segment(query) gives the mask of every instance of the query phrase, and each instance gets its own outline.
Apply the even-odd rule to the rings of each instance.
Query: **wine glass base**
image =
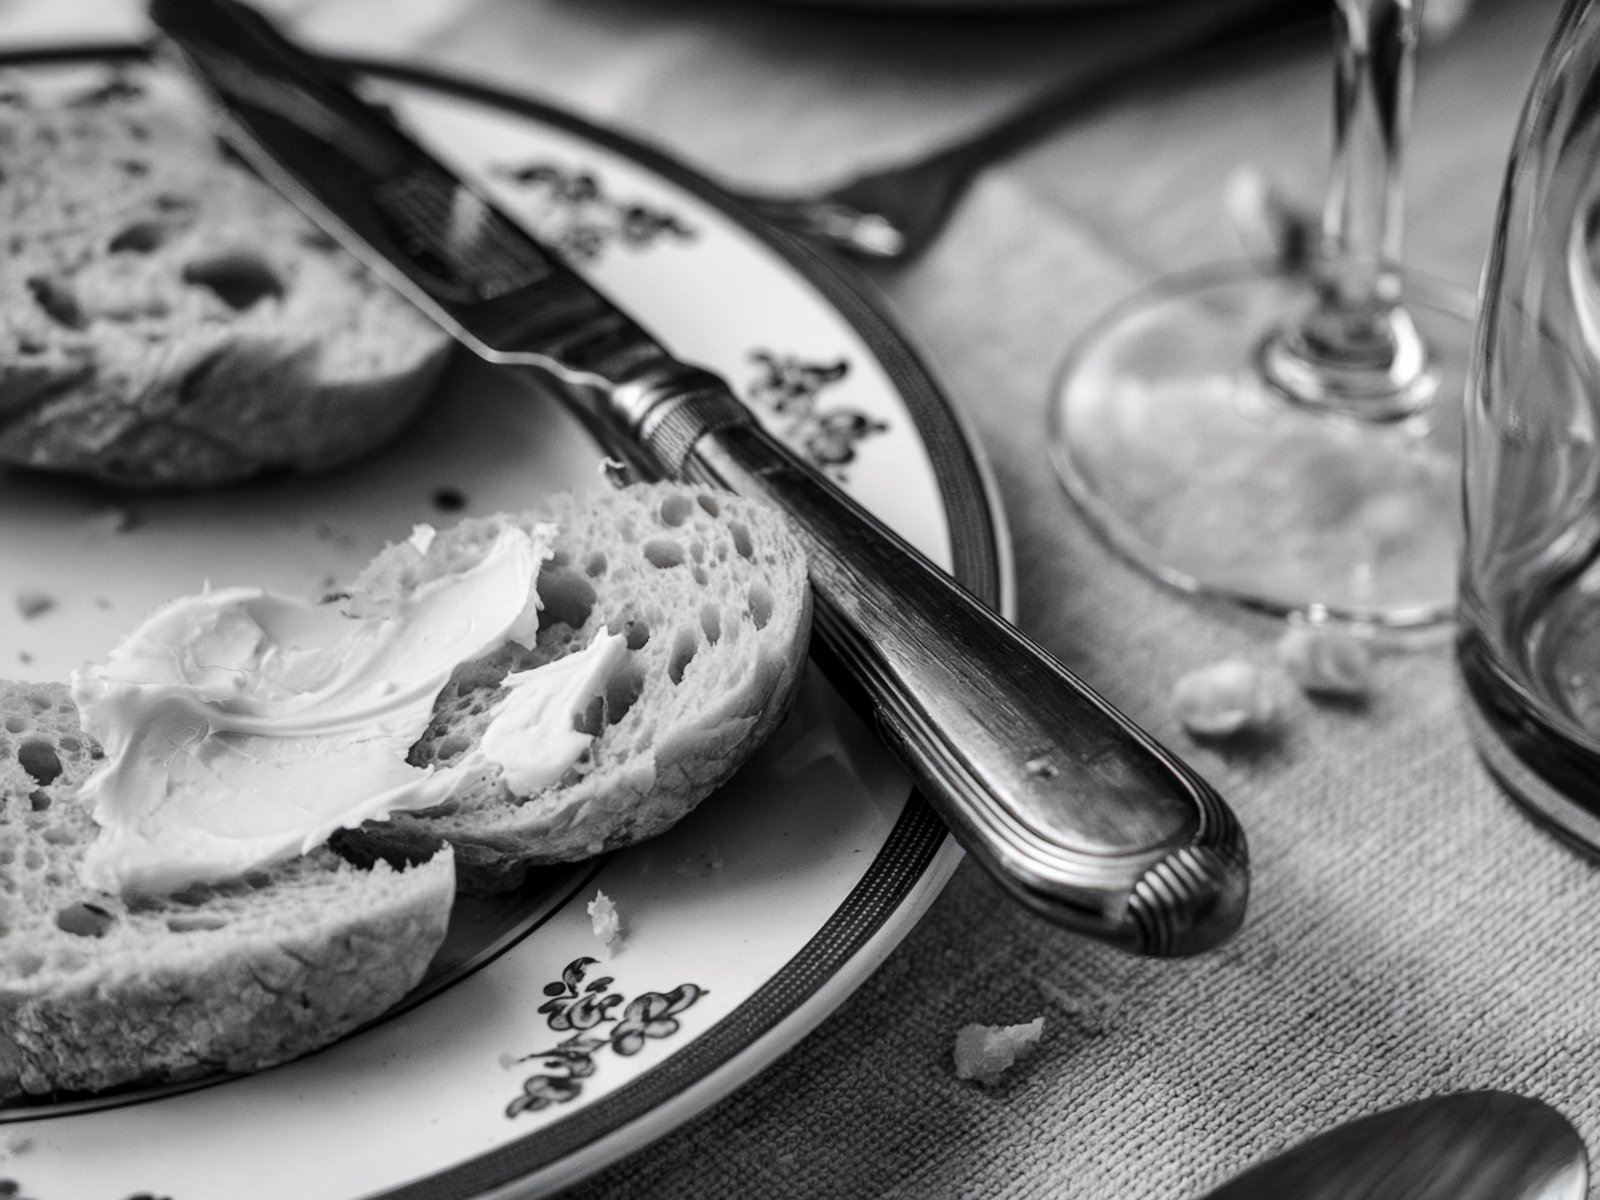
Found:
[[[1052,406],[1052,454],[1062,482],[1101,534],[1118,550],[1169,584],[1276,614],[1370,627],[1421,628],[1447,620],[1453,608],[1460,531],[1459,482],[1462,399],[1470,347],[1473,301],[1470,293],[1416,277],[1405,277],[1404,302],[1429,351],[1433,400],[1404,415],[1373,419],[1318,402],[1292,399],[1260,369],[1263,349],[1318,301],[1309,277],[1280,273],[1272,263],[1215,267],[1167,282],[1112,311],[1068,357]]]

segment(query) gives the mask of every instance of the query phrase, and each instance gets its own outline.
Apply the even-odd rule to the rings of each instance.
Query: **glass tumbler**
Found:
[[[1543,59],[1520,122],[1499,206],[1467,392],[1464,493],[1467,528],[1460,587],[1458,647],[1476,745],[1491,771],[1534,817],[1581,848],[1600,855],[1600,0],[1567,0]]]

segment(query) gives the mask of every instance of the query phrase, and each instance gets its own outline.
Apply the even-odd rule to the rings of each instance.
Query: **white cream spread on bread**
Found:
[[[574,717],[605,684],[623,652],[623,638],[603,633],[586,649],[539,668],[511,674],[480,745],[446,768],[419,768],[406,762],[407,751],[427,727],[435,700],[455,668],[512,641],[531,645],[537,628],[535,582],[554,530],[507,527],[476,562],[421,581],[371,615],[359,615],[250,588],[219,589],[173,601],[115,646],[107,661],[73,673],[72,691],[85,730],[102,743],[108,762],[83,785],[102,833],[83,859],[82,880],[101,890],[162,894],[196,884],[230,879],[312,849],[341,827],[441,803],[464,774],[498,764],[510,788],[526,796],[556,781],[576,762],[592,739],[574,730]],[[431,539],[414,534],[411,544],[421,560]]]
[[[573,715],[585,708],[589,700],[603,689],[626,653],[625,638],[601,631],[586,648],[530,670],[511,673],[503,681],[509,692],[495,705],[493,718],[480,739],[479,751],[501,767],[503,783],[517,796],[531,796],[557,781],[581,755],[593,737],[574,728]],[[538,736],[528,736],[528,730],[538,730]]]

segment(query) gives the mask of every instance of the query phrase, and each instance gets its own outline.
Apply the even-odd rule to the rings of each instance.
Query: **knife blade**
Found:
[[[239,0],[152,0],[149,11],[169,50],[209,96],[223,136],[285,195],[482,358],[557,384],[560,394],[603,446],[646,477],[661,475],[766,497],[792,517],[809,553],[819,660],[900,758],[963,846],[1026,906],[1067,928],[1136,953],[1170,957],[1211,949],[1241,924],[1249,888],[1244,833],[1222,799],[1192,770],[765,431],[720,378],[676,358],[641,326],[324,64]]]

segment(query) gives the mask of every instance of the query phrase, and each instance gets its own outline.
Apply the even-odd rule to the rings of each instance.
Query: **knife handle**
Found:
[[[902,759],[960,841],[1024,902],[1064,926],[1138,953],[1177,956],[1208,949],[1241,923],[1248,889],[1245,842],[1235,819],[1208,786],[1063,668],[765,432],[719,378],[678,362],[649,334],[258,14],[238,3],[153,0],[151,12],[228,116],[224,127],[265,173],[480,355],[542,374],[612,450],[634,466],[766,497],[791,515],[808,550],[821,658]]]
[[[1243,920],[1248,888],[1247,850],[1242,830],[1224,802],[1204,781],[1062,666],[760,427],[720,379],[682,367],[667,377],[613,390],[609,414],[673,476],[767,498],[792,518],[808,551],[821,662],[910,769],[920,788],[967,850],[1024,904],[1065,927],[1138,954],[1174,957],[1204,951],[1226,939]]]

